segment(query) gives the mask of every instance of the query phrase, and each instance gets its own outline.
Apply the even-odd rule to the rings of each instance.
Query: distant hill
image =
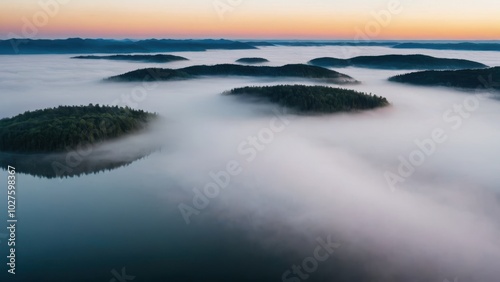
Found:
[[[251,87],[236,88],[224,93],[226,95],[230,95],[247,96],[261,98],[277,104],[297,111],[301,113],[315,114],[328,113],[347,112],[359,110],[366,110],[389,105],[389,102],[383,97],[366,94],[352,90],[320,86],[290,85],[279,85],[277,86]]]
[[[481,69],[474,69],[450,71],[425,71],[399,75],[389,78],[390,81],[417,85],[436,86],[441,86],[463,88],[473,89],[480,88],[484,88],[500,90],[500,67],[493,67],[495,68]]]
[[[403,43],[392,46],[392,48],[403,49],[424,49],[445,50],[453,50],[476,51],[500,51],[500,43],[484,43],[462,42],[457,43]]]
[[[220,64],[218,65],[202,65],[194,66],[178,69],[170,69],[150,68],[137,70],[108,78],[107,80],[114,81],[136,81],[161,80],[192,79],[201,76],[241,76],[264,77],[298,77],[303,78],[318,79],[334,83],[356,83],[357,81],[351,77],[335,71],[320,67],[301,64],[291,64],[277,67],[265,66],[253,66],[229,64]]]
[[[256,49],[256,47],[245,43],[223,39],[217,40],[208,39],[204,40],[179,40],[167,39],[127,40],[95,39],[68,38],[70,39],[57,39],[53,40],[43,39],[18,39],[0,40],[0,54],[81,54],[104,53],[144,53],[163,52],[186,51],[203,51],[213,49],[233,50],[240,49]]]
[[[258,47],[261,46],[294,46],[298,47],[321,46],[380,46],[401,49],[424,49],[447,50],[457,50],[480,51],[500,51],[500,42],[451,42],[447,41],[427,42],[411,42],[389,41],[363,40],[339,41],[311,40],[271,40],[267,41],[245,41],[245,43]]]
[[[264,47],[277,46],[274,44],[269,42],[263,41],[246,41],[242,43],[244,43],[248,44],[252,46],[259,47]]]
[[[179,56],[160,54],[156,55],[120,55],[98,56],[94,55],[80,56],[76,56],[71,59],[99,59],[108,60],[129,61],[149,62],[152,63],[165,63],[169,62],[176,61],[188,60],[189,59]]]
[[[85,39],[79,38],[57,39],[53,40],[47,39],[34,39],[15,38],[6,40],[0,40],[0,54],[88,54],[99,53],[114,54],[125,53],[145,53],[164,52],[187,51],[201,51],[217,49],[227,50],[246,49],[256,49],[260,47],[287,46],[303,47],[318,46],[382,46],[391,48],[408,49],[464,50],[475,51],[500,51],[500,43],[468,42],[459,42],[455,43],[445,42],[408,42],[386,41],[367,41],[361,40],[343,41],[285,40],[251,41],[238,41],[219,39],[220,40],[206,39],[192,39],[184,40],[168,39],[124,40],[102,39]]]
[[[381,56],[360,56],[348,59],[341,59],[328,57],[318,58],[309,61],[309,64],[326,67],[348,67],[350,66],[357,67],[383,69],[454,69],[477,68],[484,68],[488,66],[477,62],[467,60],[459,59],[435,58],[435,57],[423,55],[383,55]]]
[[[238,63],[254,64],[270,62],[268,60],[264,58],[254,57],[249,57],[247,58],[241,58],[235,61]]]
[[[384,46],[391,47],[395,45],[400,44],[400,42],[390,41],[371,41],[359,40],[345,41],[311,40],[271,40],[267,41],[245,41],[245,43],[255,46],[285,46],[304,47],[308,47],[315,46],[313,47],[326,46]]]

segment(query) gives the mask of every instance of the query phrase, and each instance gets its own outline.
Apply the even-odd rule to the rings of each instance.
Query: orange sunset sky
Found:
[[[0,38],[5,39],[15,37],[50,38],[82,37],[89,38],[202,38],[267,39],[356,39],[362,34],[374,40],[391,39],[500,40],[500,0],[439,0],[274,0],[110,0],[1,0],[0,5]]]

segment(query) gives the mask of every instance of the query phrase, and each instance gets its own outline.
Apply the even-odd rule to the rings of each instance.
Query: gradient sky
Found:
[[[47,38],[83,37],[88,38],[200,38],[329,39],[356,39],[364,35],[371,39],[471,39],[500,40],[500,1],[495,0],[312,0],[57,0],[0,0],[0,38],[22,37]],[[399,3],[402,10],[398,13],[391,13],[389,21],[376,21],[374,14],[388,12],[388,5],[392,2]],[[52,9],[43,9],[44,3],[52,3]]]

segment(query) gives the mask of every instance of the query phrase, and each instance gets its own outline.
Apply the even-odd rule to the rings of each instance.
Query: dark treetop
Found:
[[[427,71],[417,72],[399,75],[389,78],[390,81],[417,85],[436,86],[442,86],[462,88],[483,88],[500,90],[500,67],[493,67],[495,68],[481,69],[474,69],[450,71]]]
[[[0,119],[0,151],[25,153],[56,152],[74,148],[80,145],[92,144],[115,138],[144,129],[149,121],[155,119],[157,115],[138,110],[127,108],[93,105],[84,106],[62,106],[40,110],[26,112],[11,118]]]
[[[383,55],[381,56],[360,56],[348,59],[341,59],[328,57],[318,58],[309,61],[309,64],[326,67],[350,67],[348,66],[358,67],[384,69],[453,69],[476,68],[484,68],[488,66],[477,62],[466,60],[458,59],[436,58],[431,56],[421,55]]]
[[[277,86],[251,87],[236,88],[224,93],[226,95],[242,95],[266,99],[281,106],[287,107],[302,113],[325,113],[348,112],[358,110],[366,110],[389,105],[389,102],[383,97],[359,92],[352,90],[322,86],[288,85],[279,85]]]
[[[130,61],[150,62],[153,63],[165,63],[175,61],[179,61],[188,60],[188,59],[180,56],[161,54],[155,55],[118,55],[96,56],[97,55],[77,56],[71,58],[73,59],[104,59],[109,60]]]
[[[204,65],[194,66],[178,69],[167,69],[153,68],[141,69],[108,78],[108,80],[115,81],[143,81],[160,80],[191,79],[200,76],[244,76],[267,77],[296,77],[316,79],[320,79],[336,83],[356,83],[357,81],[351,77],[335,71],[320,67],[301,64],[292,64],[278,67],[264,66],[252,66],[229,64],[220,64],[218,65]]]

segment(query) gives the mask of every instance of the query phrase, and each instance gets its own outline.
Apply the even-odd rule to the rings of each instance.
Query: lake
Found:
[[[243,86],[286,84],[327,85],[304,79],[232,77],[207,77],[195,80],[141,83],[110,83],[101,79],[140,68],[153,67],[177,68],[201,64],[231,63],[242,57],[264,57],[276,66],[291,63],[305,63],[314,58],[328,56],[343,58],[361,55],[406,54],[424,54],[438,57],[469,59],[493,66],[500,66],[498,52],[450,51],[331,46],[327,47],[266,47],[256,50],[173,52],[190,60],[163,64],[97,60],[73,60],[70,55],[34,55],[0,56],[0,118],[10,117],[26,111],[62,105],[115,104],[159,113],[164,119],[149,133],[106,144],[106,155],[118,158],[143,146],[160,143],[163,149],[126,165],[94,174],[49,179],[17,173],[16,277],[6,275],[7,251],[6,239],[0,237],[1,281],[128,281],[165,281],[423,281],[442,281],[459,277],[461,281],[493,281],[499,277],[500,241],[500,148],[500,101],[491,92],[410,86],[388,82],[386,78],[411,71],[349,68],[335,70],[349,75],[363,83],[343,87],[387,97],[391,107],[366,112],[309,117],[285,113],[272,105],[252,103],[221,95],[224,91]],[[423,151],[424,160],[406,169],[409,174],[395,185],[388,185],[387,172],[395,172],[414,156]],[[1,213],[6,220],[6,189],[2,189]],[[442,133],[444,141],[430,143],[436,130]],[[329,241],[337,243],[334,253],[323,244]],[[7,188],[7,171],[1,170],[0,175]],[[195,196],[206,190],[213,192],[211,197]],[[281,125],[279,131],[270,126],[271,121]],[[322,262],[316,250],[327,257]],[[257,146],[252,145],[255,138],[261,140]]]

